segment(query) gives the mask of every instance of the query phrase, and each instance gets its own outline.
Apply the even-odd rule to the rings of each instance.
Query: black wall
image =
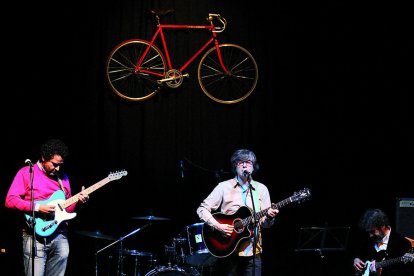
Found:
[[[408,8],[389,3],[385,6],[339,1],[321,1],[317,3],[277,2],[272,10],[266,2],[243,4],[239,1],[73,1],[65,3],[11,3],[10,18],[2,18],[3,37],[1,118],[2,122],[3,160],[0,170],[0,198],[3,202],[12,179],[27,157],[36,161],[40,144],[51,136],[61,138],[69,145],[71,154],[64,167],[70,178],[74,192],[92,185],[116,170],[128,170],[128,175],[94,192],[90,201],[71,222],[72,244],[69,274],[93,273],[94,251],[109,242],[77,235],[75,231],[99,231],[119,238],[147,223],[130,217],[152,215],[172,218],[168,221],[157,222],[126,240],[125,247],[152,252],[160,252],[189,225],[199,222],[194,210],[219,180],[230,178],[229,157],[236,148],[249,148],[256,152],[261,167],[255,178],[268,185],[273,203],[282,200],[304,187],[311,189],[313,195],[309,201],[284,207],[275,226],[265,232],[266,273],[287,275],[306,267],[299,264],[308,262],[317,276],[322,271],[348,272],[350,248],[343,252],[331,252],[322,260],[317,254],[296,252],[300,227],[323,226],[351,226],[351,241],[355,226],[361,212],[368,207],[382,207],[395,222],[395,199],[401,197],[414,197],[411,181],[413,127],[411,110],[410,35]],[[221,105],[212,101],[203,94],[196,81],[196,63],[187,70],[191,77],[180,88],[164,91],[146,102],[138,103],[125,102],[110,91],[105,79],[104,66],[110,50],[122,40],[137,37],[148,38],[154,27],[145,12],[151,8],[175,8],[176,14],[165,20],[170,23],[203,24],[208,12],[221,13],[228,21],[228,27],[221,37],[223,41],[237,43],[250,50],[258,62],[260,79],[256,90],[246,101],[233,105]],[[1,206],[2,230],[0,245],[10,251],[8,264],[15,268],[20,266],[19,224],[22,216]],[[190,55],[196,41],[186,31],[169,37],[175,48],[179,67],[180,57]],[[180,160],[183,160],[185,171],[181,177]]]

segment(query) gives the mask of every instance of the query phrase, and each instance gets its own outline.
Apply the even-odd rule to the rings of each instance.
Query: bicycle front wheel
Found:
[[[132,39],[121,43],[112,50],[107,60],[106,67],[106,77],[111,89],[119,96],[124,99],[131,101],[143,101],[155,95],[158,91],[160,87],[156,80],[162,79],[166,71],[166,64],[165,59],[162,53],[156,46],[152,45],[142,62],[140,68],[136,68],[137,63],[145,51],[150,46],[148,41],[136,39]]]
[[[199,83],[204,93],[210,98],[218,103],[227,104],[232,104],[237,103],[247,98],[255,89],[258,79],[258,69],[257,64],[253,56],[244,48],[238,45],[232,44],[224,44],[219,45],[222,59],[228,73],[224,71],[220,63],[217,51],[215,47],[208,50],[204,55],[200,61],[198,69],[198,77]]]

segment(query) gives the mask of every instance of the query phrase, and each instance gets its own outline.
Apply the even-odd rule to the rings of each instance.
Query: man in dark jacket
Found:
[[[367,209],[361,217],[358,225],[359,229],[367,233],[367,239],[361,243],[353,261],[353,268],[358,275],[405,276],[414,276],[414,268],[413,264],[414,255],[411,249],[411,242],[391,228],[389,220],[386,214],[381,209]]]

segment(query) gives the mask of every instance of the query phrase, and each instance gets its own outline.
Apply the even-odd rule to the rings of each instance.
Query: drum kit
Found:
[[[156,254],[150,252],[140,251],[132,249],[124,249],[121,242],[126,238],[151,225],[153,221],[166,221],[170,220],[169,218],[154,216],[148,216],[132,217],[132,219],[144,220],[150,223],[118,239],[112,236],[104,234],[98,231],[77,231],[78,234],[101,240],[113,241],[112,243],[96,252],[96,263],[95,265],[96,275],[136,276],[177,275],[197,276],[204,275],[204,272],[211,272],[212,267],[216,259],[208,250],[205,245],[202,236],[202,229],[203,223],[195,223],[185,227],[177,236],[173,238],[171,244],[164,245],[163,262],[159,262]],[[102,269],[98,269],[98,255],[115,244],[120,244],[114,254],[109,254],[108,258],[113,265],[105,267],[108,273],[101,273]]]

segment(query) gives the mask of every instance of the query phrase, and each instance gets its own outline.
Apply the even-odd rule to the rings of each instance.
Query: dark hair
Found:
[[[360,229],[367,232],[372,230],[373,227],[377,228],[381,228],[383,226],[389,226],[390,222],[388,217],[382,210],[378,209],[367,209],[361,217],[359,221],[358,226]]]
[[[55,154],[57,154],[61,156],[61,157],[65,159],[68,155],[69,154],[68,149],[64,142],[58,139],[50,139],[45,142],[40,148],[40,153],[41,157],[47,161],[47,160],[51,160]]]
[[[257,171],[259,168],[259,164],[258,166],[256,155],[252,151],[245,149],[238,149],[240,150],[236,150],[232,155],[230,159],[230,161],[232,168],[233,173],[237,174],[236,173],[237,164],[241,161],[252,161],[253,165],[254,171]]]

